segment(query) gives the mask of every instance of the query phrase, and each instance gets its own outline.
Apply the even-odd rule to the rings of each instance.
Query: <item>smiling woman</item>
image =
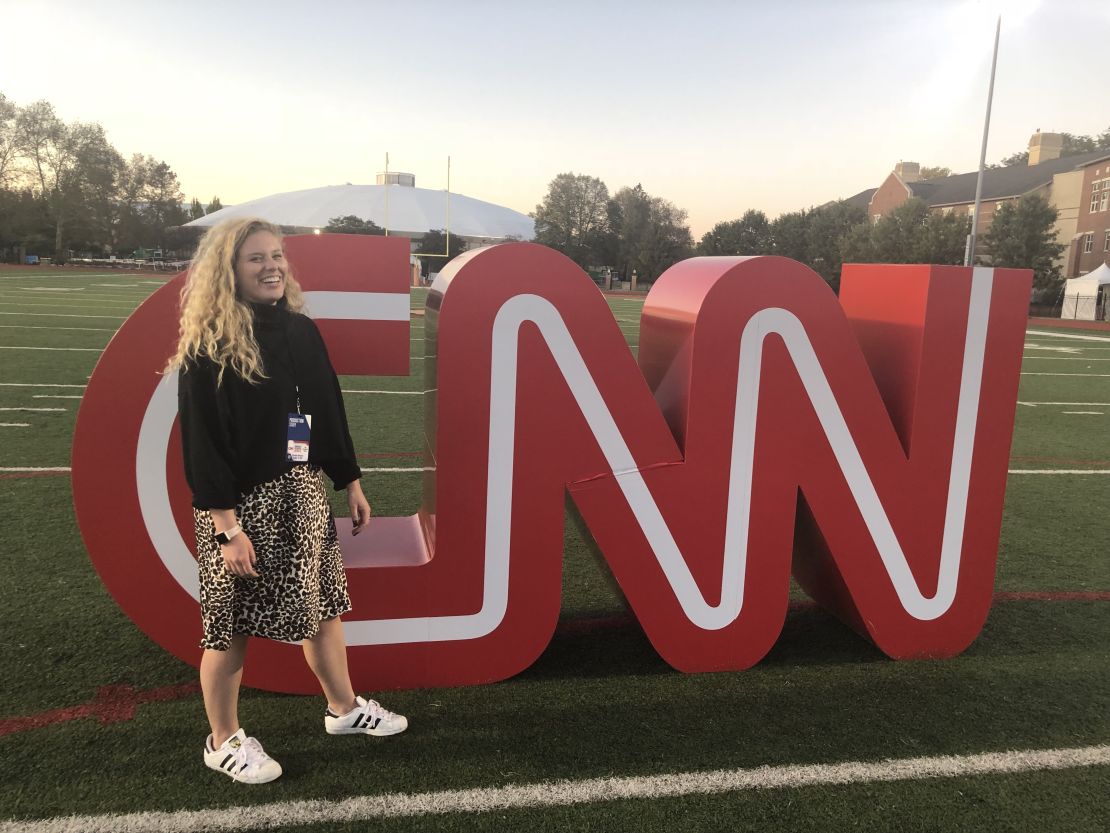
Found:
[[[354,694],[348,671],[341,616],[352,608],[323,474],[345,493],[356,535],[368,526],[371,510],[363,492],[338,380],[318,328],[301,310],[302,292],[285,258],[279,230],[271,222],[244,217],[215,225],[200,242],[182,293],[180,339],[166,372],[178,371],[178,400],[185,474],[192,493],[203,631],[200,677],[211,731],[204,748],[204,764],[244,783],[263,783],[281,776],[281,767],[239,725],[237,707],[248,636],[303,643],[305,655],[328,700],[324,723],[328,734],[392,735],[405,730],[408,720]]]
[[[245,301],[275,305],[284,295],[285,288],[286,266],[281,241],[273,232],[263,228],[250,234],[243,242],[235,261],[236,288]]]

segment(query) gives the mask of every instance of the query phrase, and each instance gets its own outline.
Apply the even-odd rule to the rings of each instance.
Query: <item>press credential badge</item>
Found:
[[[309,458],[311,419],[311,414],[291,413],[288,416],[287,447],[287,462],[307,462]]]

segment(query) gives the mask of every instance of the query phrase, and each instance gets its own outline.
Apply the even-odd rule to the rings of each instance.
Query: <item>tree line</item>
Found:
[[[56,262],[64,262],[73,252],[95,256],[130,255],[137,249],[191,249],[197,234],[180,228],[182,224],[220,207],[218,197],[204,207],[196,199],[188,209],[182,207],[183,196],[177,176],[166,162],[138,153],[126,159],[109,141],[100,123],[65,122],[46,100],[20,107],[0,92],[0,260],[13,260],[29,253],[52,256]]]
[[[872,223],[864,207],[841,200],[813,208],[783,214],[771,221],[762,210],[749,209],[738,219],[719,222],[694,245],[684,211],[664,199],[650,196],[639,186],[621,189],[611,198],[604,182],[595,177],[567,172],[555,177],[534,213],[536,241],[561,251],[588,271],[609,267],[626,280],[634,269],[641,281],[650,282],[675,263],[692,255],[781,255],[807,264],[836,289],[844,262],[962,264],[970,226],[969,215],[931,211],[923,200],[914,197]],[[1055,242],[1056,211],[1042,197],[1031,195],[1006,204],[995,213],[991,229],[981,241],[993,265],[1034,268],[1036,286],[1042,293],[1055,291],[1061,281],[1056,259],[1065,248]]]

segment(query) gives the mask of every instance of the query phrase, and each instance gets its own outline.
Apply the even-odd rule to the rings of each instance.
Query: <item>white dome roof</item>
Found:
[[[433,229],[444,229],[447,225],[447,192],[397,185],[353,185],[347,184],[280,193],[223,208],[185,225],[207,227],[231,217],[257,216],[279,225],[309,228],[324,228],[332,218],[351,215],[371,221],[397,235],[421,235]],[[451,192],[450,197],[450,233],[470,238],[499,239],[512,236],[525,240],[534,239],[534,221],[526,215],[508,208]],[[388,223],[386,217],[386,193],[388,189]]]

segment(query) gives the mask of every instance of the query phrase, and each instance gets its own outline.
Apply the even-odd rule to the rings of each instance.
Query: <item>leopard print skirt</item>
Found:
[[[228,650],[233,635],[242,634],[292,642],[315,636],[321,621],[349,612],[351,604],[333,517],[319,467],[311,465],[296,465],[286,474],[259,485],[241,498],[235,512],[256,553],[258,578],[233,576],[225,570],[220,545],[214,541],[215,529],[209,512],[194,509],[203,629],[202,649]]]

